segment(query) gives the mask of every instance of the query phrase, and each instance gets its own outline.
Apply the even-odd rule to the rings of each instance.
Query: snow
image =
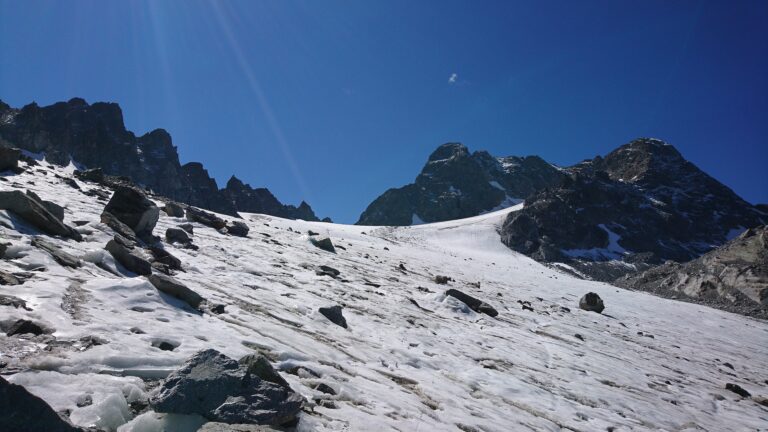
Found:
[[[493,187],[498,189],[502,191],[506,191],[506,189],[500,184],[495,180],[489,181],[489,183],[492,187]]]
[[[608,234],[609,243],[607,247],[603,248],[579,249],[571,249],[563,250],[562,252],[567,255],[574,258],[584,258],[594,260],[617,260],[616,264],[625,264],[617,261],[628,252],[618,243],[621,238],[621,236],[612,231],[604,224],[599,224],[597,225]]]
[[[512,251],[500,243],[498,230],[505,217],[523,204],[467,219],[405,227],[370,227],[287,220],[264,215],[242,214],[251,231],[248,238],[228,236],[195,223],[196,251],[167,246],[186,268],[175,277],[214,303],[226,304],[226,314],[199,314],[153,289],[144,278],[129,274],[100,252],[112,234],[98,219],[105,204],[63,184],[52,174],[66,175],[65,170],[40,166],[0,184],[5,191],[15,183],[66,207],[66,221],[85,220],[83,242],[52,240],[66,251],[83,259],[84,265],[76,269],[64,268],[29,243],[31,234],[0,225],[0,236],[13,244],[11,258],[0,261],[2,270],[16,272],[45,266],[21,286],[0,286],[0,293],[25,299],[32,311],[0,306],[0,321],[29,318],[51,327],[58,341],[76,341],[85,336],[97,336],[109,342],[88,348],[75,344],[49,350],[36,340],[0,335],[0,361],[8,362],[7,370],[26,370],[8,376],[59,409],[71,409],[75,423],[125,431],[195,430],[201,419],[148,413],[130,420],[123,403],[148,397],[141,378],[162,378],[199,349],[214,348],[234,358],[257,351],[268,353],[292,387],[306,397],[309,405],[297,428],[302,431],[374,430],[455,431],[458,426],[486,431],[600,431],[613,426],[617,431],[674,430],[757,430],[768,424],[766,409],[723,388],[734,381],[755,395],[763,393],[768,358],[767,323],[690,303],[678,302],[571,277]],[[482,299],[500,311],[496,319],[472,311],[443,291],[452,287]],[[603,315],[578,310],[578,298],[590,291],[600,294],[607,306]],[[331,304],[343,304],[349,330],[330,323],[316,309]],[[338,247],[334,255],[311,245],[306,234],[309,229],[329,235]],[[327,264],[342,272],[338,279],[316,275],[308,264]],[[162,214],[154,233],[161,235],[184,220]],[[320,394],[311,386],[322,381],[339,391],[335,396]],[[179,345],[174,351],[163,351],[151,345],[160,339]],[[313,405],[315,396],[333,400],[336,409]],[[75,402],[85,394],[93,396],[92,407],[78,408]],[[446,275],[456,280],[447,286],[434,283],[435,275]],[[618,237],[605,227],[612,240],[608,250],[618,253]],[[517,300],[530,302],[535,311],[523,310]],[[735,366],[735,372],[723,366],[725,361]],[[296,375],[285,371],[301,366]]]

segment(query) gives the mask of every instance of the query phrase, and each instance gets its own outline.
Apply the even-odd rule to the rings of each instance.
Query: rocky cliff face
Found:
[[[557,187],[539,191],[528,198],[524,209],[509,216],[501,229],[502,241],[507,245],[540,261],[568,263],[592,277],[608,281],[629,271],[670,260],[683,262],[696,258],[727,241],[746,229],[766,223],[768,215],[739,197],[732,191],[683,158],[674,147],[656,139],[639,139],[620,147],[603,158],[599,157],[566,169],[568,177]]]
[[[394,225],[398,226],[463,218],[506,207],[522,200],[535,191],[559,184],[565,176],[560,170],[536,156],[496,158],[483,151],[472,153],[463,145],[458,143],[448,143],[437,148],[430,156],[426,164],[414,183],[395,189],[390,189],[370,204],[362,214],[357,225]]]
[[[226,214],[236,215],[238,211],[257,211],[284,217],[319,220],[306,202],[298,207],[283,205],[265,189],[251,189],[247,184],[234,190],[226,189],[220,190],[217,184],[200,163],[191,162],[181,166],[176,148],[172,143],[171,136],[164,130],[158,129],[138,137],[125,128],[121,108],[115,103],[88,103],[79,97],[66,101],[43,107],[33,103],[16,110],[0,100],[0,147],[16,147],[35,153],[45,153],[46,160],[57,165],[65,165],[72,161],[90,168],[101,167],[106,174],[126,177],[160,195],[189,204]],[[251,206],[250,196],[266,194],[270,196],[269,205]]]
[[[749,229],[723,246],[707,253],[695,260],[682,264],[671,261],[638,274],[630,275],[616,280],[615,284],[622,287],[647,291],[668,297],[683,298],[712,305],[737,312],[768,319],[768,225]]]

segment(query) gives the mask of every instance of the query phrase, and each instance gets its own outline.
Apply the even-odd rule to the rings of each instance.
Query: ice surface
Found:
[[[2,270],[15,272],[39,269],[21,286],[0,286],[0,293],[23,298],[33,311],[0,306],[0,320],[28,318],[50,325],[57,340],[73,344],[46,350],[45,343],[0,334],[0,359],[13,368],[32,370],[8,376],[59,409],[72,409],[72,420],[112,428],[125,419],[124,432],[194,428],[202,420],[148,413],[129,421],[122,402],[146,396],[140,377],[163,377],[199,349],[214,348],[234,358],[257,351],[267,353],[294,389],[306,397],[310,406],[299,424],[299,430],[351,430],[456,431],[458,427],[489,431],[545,430],[597,431],[692,430],[758,430],[768,424],[766,408],[723,389],[727,382],[737,383],[755,395],[765,394],[765,371],[768,367],[768,324],[699,305],[663,299],[569,276],[512,251],[499,242],[498,228],[508,213],[522,208],[522,204],[468,219],[406,227],[368,227],[287,220],[263,215],[242,214],[251,231],[247,238],[229,236],[195,223],[195,250],[166,246],[182,261],[185,271],[174,276],[211,302],[224,304],[227,312],[217,315],[195,313],[177,300],[157,292],[143,277],[125,277],[113,269],[108,256],[100,252],[113,233],[98,220],[105,203],[63,184],[53,174],[66,175],[66,171],[39,166],[48,176],[28,172],[8,178],[65,207],[66,221],[87,220],[85,241],[53,240],[59,247],[85,261],[80,269],[63,268],[42,251],[30,246],[30,235],[0,226],[0,236],[13,244],[11,259],[0,261]],[[500,312],[496,319],[472,311],[443,293],[448,288],[455,288],[488,302]],[[578,309],[578,299],[588,291],[599,293],[607,307],[602,315]],[[319,306],[342,304],[349,329],[337,327],[317,312]],[[311,246],[305,233],[310,229],[330,236],[337,248],[336,255]],[[341,271],[339,278],[317,275],[311,265],[326,264]],[[106,344],[84,348],[76,342],[86,335],[106,339]],[[155,234],[180,223],[162,213]],[[93,396],[92,408],[78,408],[75,401],[89,391]],[[173,351],[163,351],[151,345],[159,339],[179,344]],[[337,390],[338,395],[324,395],[313,388],[321,381]],[[434,283],[436,274],[454,279],[447,286]],[[533,311],[523,310],[517,300],[530,302]],[[333,404],[315,405],[314,398],[329,399]],[[11,182],[0,182],[0,188],[9,189]],[[80,183],[87,190],[95,185]]]

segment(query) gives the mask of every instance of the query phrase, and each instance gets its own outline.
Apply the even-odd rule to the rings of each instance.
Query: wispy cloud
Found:
[[[452,84],[457,82],[458,78],[458,74],[456,73],[452,73],[449,77],[448,82]]]

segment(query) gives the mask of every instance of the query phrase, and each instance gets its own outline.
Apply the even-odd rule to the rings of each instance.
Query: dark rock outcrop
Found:
[[[167,228],[165,235],[166,241],[170,243],[177,243],[186,244],[192,241],[187,232],[181,229],[177,228]]]
[[[336,251],[334,246],[330,238],[328,237],[310,236],[310,242],[316,247],[329,252],[335,253]]]
[[[229,234],[241,237],[247,237],[249,232],[249,228],[244,222],[238,221],[231,221],[227,226],[227,231]]]
[[[192,207],[189,207],[186,212],[186,216],[187,220],[200,223],[213,228],[219,230],[226,227],[226,221],[225,221],[214,214]]]
[[[150,275],[152,271],[151,263],[138,253],[138,249],[133,247],[124,240],[119,238],[117,235],[114,239],[109,241],[105,247],[105,248],[114,258],[118,262],[130,271],[140,275]]]
[[[478,313],[483,313],[492,317],[498,316],[498,311],[494,308],[481,300],[455,289],[450,289],[445,292],[446,295],[455,298],[466,304],[469,308]]]
[[[156,394],[151,397],[150,404],[153,410],[159,412],[201,415],[210,420],[230,424],[248,424],[281,425],[294,422],[302,407],[303,398],[288,387],[260,377],[259,372],[264,372],[264,365],[260,362],[247,361],[240,363],[210,348],[196,354],[177,370],[170,374],[161,385]],[[270,366],[268,375],[277,374]]]
[[[21,151],[17,149],[0,147],[0,172],[7,171],[15,171],[18,167],[18,162],[21,155]]]
[[[2,413],[0,417],[0,430],[7,432],[23,432],[36,431],[59,432],[75,432],[81,430],[72,425],[57,414],[45,401],[29,392],[22,386],[10,383],[0,375],[0,409]]]
[[[26,334],[40,335],[45,333],[45,329],[40,325],[32,321],[23,319],[19,319],[12,324],[9,328],[6,333],[7,336]]]
[[[282,205],[267,188],[253,188],[249,185],[244,183],[233,175],[222,192],[227,198],[232,201],[237,209],[242,212],[267,214],[290,219],[300,219],[310,221],[320,221],[309,205],[303,201],[298,207],[291,205]]]
[[[641,290],[668,297],[682,298],[731,311],[768,319],[768,226],[764,226],[749,229],[723,246],[711,251],[696,259],[682,264],[671,261],[637,274],[630,275],[617,279],[614,284],[625,288]]]
[[[473,216],[495,209],[509,206],[524,199],[539,190],[557,185],[565,176],[560,170],[536,156],[495,158],[485,151],[471,153],[463,144],[449,143],[439,147],[430,155],[424,168],[413,183],[400,188],[388,190],[370,204],[356,224],[363,225],[410,225],[425,222],[436,222]]]
[[[310,208],[304,203],[298,207],[281,205],[266,189],[219,189],[216,182],[200,163],[192,162],[182,165],[170,135],[164,129],[157,129],[138,137],[125,128],[121,108],[115,103],[88,103],[79,97],[40,108],[35,102],[17,110],[0,101],[0,149],[16,147],[35,153],[45,152],[46,161],[64,166],[70,162],[70,157],[80,164],[99,171],[86,170],[76,174],[80,179],[102,183],[104,175],[128,177],[134,183],[171,199],[224,214],[236,216],[238,211],[254,211],[282,217],[317,220]],[[264,199],[252,199],[254,194],[260,198]],[[245,207],[238,208],[237,203]]]
[[[51,235],[55,235],[72,238],[78,241],[82,240],[82,236],[74,229],[66,225],[43,204],[41,200],[34,195],[25,194],[17,190],[11,191],[0,191],[0,209],[10,211],[28,223],[46,233]]]
[[[597,293],[590,292],[581,297],[579,303],[579,307],[584,310],[589,311],[600,313],[605,309],[603,301]]]
[[[148,277],[149,282],[158,290],[183,301],[196,310],[203,301],[203,298],[198,294],[177,280],[169,276],[156,273],[149,276]]]
[[[142,191],[136,188],[125,186],[118,186],[113,195],[106,206],[104,212],[111,214],[121,222],[130,228],[137,236],[145,238],[150,237],[155,226],[159,218],[159,209]]]
[[[327,307],[320,307],[319,310],[320,313],[329,320],[340,327],[347,328],[347,323],[345,318],[342,312],[342,307],[338,305],[335,305]]]

